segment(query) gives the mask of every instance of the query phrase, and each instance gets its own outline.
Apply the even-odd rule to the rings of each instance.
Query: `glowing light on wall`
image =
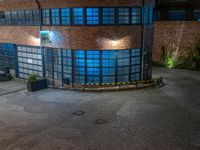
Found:
[[[100,44],[101,44],[102,49],[125,49],[130,46],[131,42],[130,43],[130,38],[128,35],[127,37],[119,38],[121,39],[116,38],[112,39],[102,38],[97,40],[99,41],[96,41]]]

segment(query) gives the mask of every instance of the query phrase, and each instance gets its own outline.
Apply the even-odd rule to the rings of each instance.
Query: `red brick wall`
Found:
[[[176,55],[187,57],[191,49],[194,49],[195,43],[195,41],[194,43],[196,37],[200,36],[200,22],[191,21],[181,22],[170,21],[166,22],[162,21],[164,22],[155,22],[154,25],[154,34],[153,53],[153,60],[159,62],[160,60],[161,48],[164,47],[165,47],[166,51],[169,51],[174,49],[177,50],[178,54]]]
[[[74,26],[68,27],[59,26],[55,27],[43,27],[43,30],[47,30],[50,31],[50,39],[52,43],[44,46],[51,47],[59,48],[74,49],[84,49],[86,50],[91,49],[95,50],[96,49],[124,49],[137,48],[141,47],[141,26],[88,26],[72,27]],[[19,26],[2,26],[0,29],[0,43],[13,43],[17,44],[28,45],[39,46],[39,27]]]

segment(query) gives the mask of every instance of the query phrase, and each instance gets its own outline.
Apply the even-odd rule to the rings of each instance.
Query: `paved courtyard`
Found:
[[[180,70],[170,70],[162,68],[154,68],[154,74],[157,76],[162,75],[166,84],[163,88],[150,88],[139,90],[112,92],[88,92],[68,91],[53,89],[48,89],[33,93],[30,93],[25,90],[20,91],[0,96],[0,150],[200,150],[200,72],[196,72]],[[76,111],[82,111],[75,115]],[[0,89],[3,86],[0,82]]]

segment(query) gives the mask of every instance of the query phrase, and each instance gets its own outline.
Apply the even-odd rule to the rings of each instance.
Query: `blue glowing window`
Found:
[[[130,13],[129,8],[118,8],[118,24],[129,24],[130,22]]]
[[[86,8],[86,18],[87,16],[86,23],[89,25],[95,25],[99,24],[99,9],[97,8]]]
[[[102,19],[103,24],[115,24],[115,8],[103,8],[102,12],[103,14],[102,13],[102,17],[103,21]]]
[[[99,51],[89,50],[87,52],[87,59],[99,59],[100,55],[100,52]]]
[[[141,22],[141,8],[132,8],[132,19],[131,17],[132,21],[132,24],[140,24]]]
[[[51,9],[51,13],[52,25],[59,25],[60,23],[60,16],[59,9]]]
[[[84,54],[84,50],[76,50],[75,52],[75,56],[76,58],[80,58],[84,59],[85,58]]]
[[[49,9],[45,9],[43,10],[42,11],[42,21],[43,25],[50,25],[50,10]]]
[[[73,11],[73,21],[74,25],[83,25],[84,23],[84,13],[83,8],[74,8]]]
[[[65,8],[61,9],[61,21],[62,25],[70,25],[71,23],[71,17],[70,8]]]

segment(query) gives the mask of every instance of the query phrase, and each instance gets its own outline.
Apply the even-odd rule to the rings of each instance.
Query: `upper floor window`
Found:
[[[83,8],[74,8],[73,11],[73,24],[76,25],[83,25],[84,23],[84,17]]]
[[[60,20],[59,9],[51,9],[51,15],[52,25],[59,25],[60,24]]]
[[[33,19],[33,25],[38,25],[40,21],[39,13],[40,12],[36,9],[32,11]]]
[[[61,24],[64,25],[70,25],[71,23],[71,16],[70,18],[71,15],[70,8],[62,8],[61,11]]]
[[[132,8],[132,24],[140,24],[141,22],[141,9],[139,8]]]
[[[33,14],[32,10],[27,10],[25,11],[26,21],[26,25],[32,25],[33,23]]]
[[[102,13],[102,23],[105,24],[115,24],[115,8],[103,8]]]
[[[171,20],[178,21],[176,20],[181,21],[186,19],[186,14],[187,14],[186,10],[173,10],[169,11],[169,19]]]
[[[43,25],[50,25],[50,10],[49,9],[45,9],[43,10],[42,11],[42,21]]]
[[[15,25],[19,24],[18,23],[18,15],[17,11],[11,11],[12,24]]]
[[[99,9],[97,8],[86,8],[86,17],[87,15],[86,23],[89,25],[95,25],[99,24]]]
[[[5,13],[5,23],[9,25],[11,25],[12,24],[11,19],[12,21],[11,17],[11,13],[12,12],[8,11],[6,12]]]
[[[20,10],[19,12],[18,10],[18,21],[19,25],[24,25],[25,23],[25,19],[26,21],[25,17],[25,13],[24,10]]]
[[[130,22],[130,13],[129,8],[118,8],[118,24],[129,24]]]

